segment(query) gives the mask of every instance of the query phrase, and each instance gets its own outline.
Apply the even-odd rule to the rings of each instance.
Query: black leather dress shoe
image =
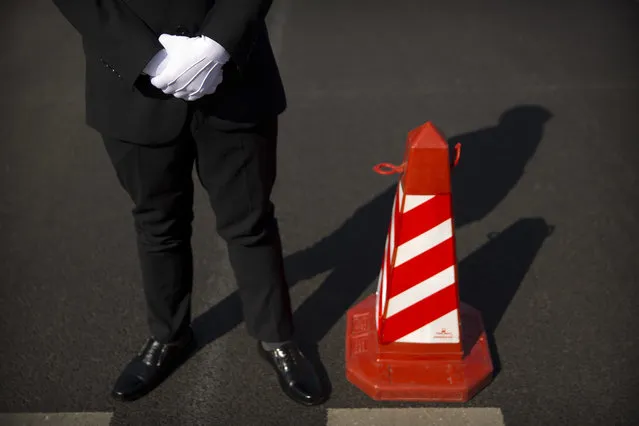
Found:
[[[263,348],[261,342],[258,342],[258,350],[260,354],[275,370],[277,374],[280,386],[286,395],[293,400],[301,404],[309,406],[321,404],[327,400],[328,396],[326,391],[323,387],[317,373],[310,362],[303,354],[297,346],[292,342],[284,344],[280,348],[268,351]]]
[[[130,361],[116,381],[112,393],[113,398],[122,401],[133,401],[145,395],[162,383],[188,356],[195,347],[195,340],[190,329],[185,335],[176,341],[168,344],[163,344],[151,338],[146,342],[138,354]]]

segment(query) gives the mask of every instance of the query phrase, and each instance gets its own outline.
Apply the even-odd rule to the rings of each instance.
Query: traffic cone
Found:
[[[346,375],[348,380],[375,400],[466,402],[491,381],[493,369],[489,348],[481,316],[477,310],[459,301],[450,176],[451,167],[448,146],[443,136],[432,123],[428,122],[408,133],[404,161],[399,167],[382,162],[374,168],[380,174],[400,173],[376,292],[349,310],[347,316],[346,345]],[[459,159],[459,145],[457,145],[454,166]]]

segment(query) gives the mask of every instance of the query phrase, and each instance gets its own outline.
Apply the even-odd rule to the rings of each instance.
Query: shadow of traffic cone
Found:
[[[346,337],[346,375],[348,380],[375,400],[387,400],[466,402],[491,381],[493,369],[489,348],[481,316],[477,310],[460,302],[451,195],[449,150],[444,137],[432,123],[428,122],[408,133],[404,161],[400,166],[383,163],[374,168],[380,174],[401,173],[397,188],[376,292],[348,311]],[[459,160],[459,144],[454,164]]]

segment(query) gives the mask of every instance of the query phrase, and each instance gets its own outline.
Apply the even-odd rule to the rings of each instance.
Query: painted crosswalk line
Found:
[[[404,426],[408,425],[415,426],[425,425],[432,426],[505,426],[502,413],[499,408],[395,408],[355,409],[329,409],[327,426]]]
[[[0,425],[5,426],[98,426],[107,426],[110,424],[112,413],[106,412],[71,412],[69,413],[0,413]]]

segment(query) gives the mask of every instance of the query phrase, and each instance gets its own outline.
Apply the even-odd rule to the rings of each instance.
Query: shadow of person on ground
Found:
[[[552,118],[552,114],[542,106],[526,105],[509,109],[500,116],[498,125],[449,138],[452,153],[452,146],[458,142],[461,143],[461,159],[459,165],[453,171],[451,176],[453,205],[455,216],[455,226],[459,228],[485,217],[501,202],[516,185],[525,172],[526,165],[533,156],[543,136],[544,124]]]
[[[525,218],[519,220],[501,232],[490,234],[488,242],[459,262],[458,275],[460,301],[480,311],[491,353],[495,377],[501,370],[501,364],[494,336],[495,331],[533,262],[545,241],[555,229],[542,218]],[[466,354],[476,342],[479,336],[468,336],[464,349]]]
[[[318,366],[328,380],[319,360],[317,345],[375,280],[379,272],[396,184],[395,178],[386,190],[358,210],[336,231],[306,249],[297,252],[284,259],[290,286],[326,271],[331,271],[314,293],[295,311],[294,319],[298,333],[308,347],[309,356]],[[495,126],[449,138],[451,144],[462,143],[461,163],[455,169],[452,177],[455,224],[457,229],[472,222],[480,220],[493,210],[517,184],[542,138],[544,125],[553,115],[541,106],[518,106],[505,112]],[[193,327],[201,347],[230,331],[242,321],[241,304],[236,291],[193,321]],[[528,255],[531,250],[517,251],[518,240],[504,239],[515,247],[503,248],[497,254],[512,250],[511,255]],[[485,315],[491,317],[490,306],[482,306],[488,311],[481,311]],[[520,264],[531,264],[533,259],[521,259]],[[486,278],[493,283],[501,281]],[[472,268],[479,268],[472,261]],[[516,284],[508,283],[512,289]]]

